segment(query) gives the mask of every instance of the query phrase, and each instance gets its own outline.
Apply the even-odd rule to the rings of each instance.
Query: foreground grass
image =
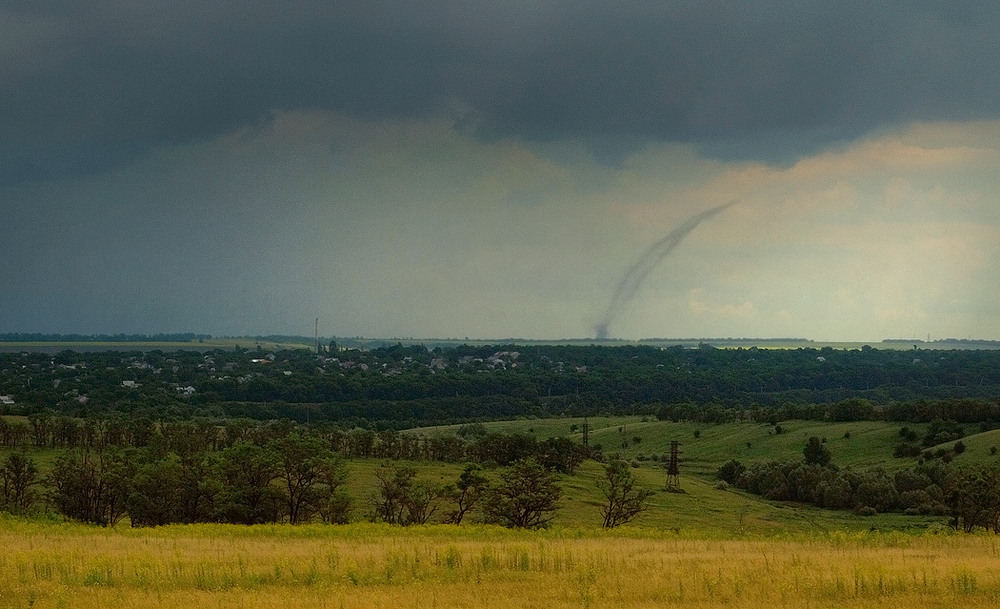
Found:
[[[212,525],[174,526],[146,530],[93,528],[71,524],[48,524],[0,518],[0,607],[222,607],[458,607],[543,608],[582,607],[809,607],[995,607],[1000,600],[1000,542],[993,536],[839,533],[742,538],[716,533],[676,533],[650,529],[628,529],[612,532],[589,529],[558,529],[533,533],[478,526],[398,528],[378,525],[241,527]]]

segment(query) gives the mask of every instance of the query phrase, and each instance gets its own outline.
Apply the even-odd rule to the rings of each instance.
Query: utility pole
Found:
[[[667,469],[667,490],[679,490],[680,486],[679,479],[679,441],[672,440],[670,450],[670,457]]]

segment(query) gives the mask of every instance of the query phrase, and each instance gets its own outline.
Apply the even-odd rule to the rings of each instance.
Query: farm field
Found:
[[[369,524],[334,526],[253,526],[193,525],[143,529],[102,529],[73,524],[45,524],[3,517],[0,521],[0,606],[9,608],[236,607],[472,608],[667,607],[995,607],[1000,600],[1000,542],[995,536],[845,532],[740,537],[711,531],[686,533],[631,527],[612,532],[560,527],[538,532],[522,532],[482,526],[430,526],[403,528]]]

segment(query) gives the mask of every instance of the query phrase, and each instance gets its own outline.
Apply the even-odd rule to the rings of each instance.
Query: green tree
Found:
[[[426,523],[437,510],[439,500],[445,496],[445,489],[415,480],[416,470],[408,466],[399,468],[392,466],[376,471],[377,488],[371,499],[372,511],[371,516],[373,521],[381,521],[392,524],[410,525]]]
[[[408,495],[404,498],[405,514],[401,524],[407,525],[427,523],[439,507],[439,500],[447,495],[446,488],[422,482],[417,482],[410,487]]]
[[[274,451],[254,444],[238,443],[219,452],[218,468],[221,486],[216,507],[215,518],[225,522],[241,524],[255,524],[277,521],[281,512],[282,500],[282,492],[271,483],[278,477],[278,457]]]
[[[597,486],[605,498],[606,502],[601,509],[604,528],[612,528],[627,523],[647,509],[647,500],[653,494],[652,490],[635,488],[635,480],[629,465],[624,459],[614,458],[604,466],[605,478],[597,482]]]
[[[952,469],[948,475],[945,486],[945,502],[953,518],[952,525],[967,532],[972,532],[977,526],[1000,533],[1000,466],[977,465]]]
[[[322,495],[326,489],[323,484],[323,477],[326,461],[330,458],[329,451],[321,440],[313,436],[303,436],[294,432],[271,442],[270,447],[278,454],[277,475],[283,487],[287,518],[291,524],[297,524],[307,521],[312,517]]]
[[[481,467],[476,464],[468,464],[460,475],[455,485],[450,489],[452,498],[455,502],[456,508],[448,516],[446,520],[454,524],[460,524],[467,513],[474,508],[489,488],[489,479],[485,476]]]
[[[108,526],[116,523],[126,514],[126,505],[134,475],[135,458],[131,452],[127,455],[115,448],[96,452],[73,450],[57,458],[49,475],[49,481],[53,491],[53,501],[59,511],[68,517],[80,521]]]
[[[0,488],[2,503],[0,503],[0,509],[5,509],[16,514],[21,514],[27,512],[34,502],[36,495],[33,488],[38,481],[38,470],[33,460],[23,452],[10,454],[0,469]]]
[[[742,465],[739,461],[732,459],[725,463],[718,469],[716,474],[717,478],[726,482],[731,485],[736,485],[741,475],[746,471],[746,467]]]
[[[818,437],[814,436],[809,438],[803,452],[804,459],[807,464],[816,464],[821,466],[825,466],[829,464],[832,458],[830,452]]]
[[[313,508],[324,522],[330,524],[344,524],[350,521],[352,499],[345,489],[348,472],[342,460],[332,455],[323,461],[321,468],[321,480],[324,491],[313,496]]]
[[[132,526],[156,526],[183,521],[181,514],[184,491],[182,480],[182,466],[180,458],[175,453],[168,453],[163,458],[149,461],[138,466],[136,473],[131,485],[126,505]]]
[[[370,500],[372,509],[371,516],[372,521],[380,521],[392,524],[403,524],[405,520],[406,503],[413,485],[413,479],[416,475],[416,470],[411,467],[400,467],[390,466],[377,469],[375,474],[376,480],[376,489]]]
[[[509,527],[533,529],[545,527],[551,521],[558,506],[561,490],[555,482],[553,473],[533,459],[519,460],[501,474],[501,480],[490,492],[484,507],[488,521]]]

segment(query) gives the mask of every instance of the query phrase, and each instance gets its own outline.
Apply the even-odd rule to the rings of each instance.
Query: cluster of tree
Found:
[[[729,349],[634,346],[462,346],[450,348],[394,345],[367,350],[335,348],[319,354],[307,349],[270,352],[243,349],[200,352],[180,351],[0,354],[0,394],[13,396],[16,404],[3,407],[11,414],[26,414],[47,408],[72,416],[109,411],[141,413],[154,417],[224,416],[360,423],[382,428],[536,415],[655,414],[666,419],[681,418],[708,421],[790,419],[930,421],[939,418],[959,421],[1000,423],[1000,350],[935,350]]]
[[[0,446],[14,448],[31,446],[37,448],[69,448],[119,446],[143,446],[149,443],[157,427],[151,418],[145,417],[132,418],[120,413],[111,413],[106,416],[87,417],[82,419],[63,414],[56,414],[48,409],[29,413],[26,422],[8,420],[0,416]]]
[[[180,455],[150,447],[142,449],[70,450],[57,458],[46,481],[49,502],[58,512],[74,520],[107,526],[128,518],[133,526],[153,526],[174,523],[220,522],[240,524],[321,522],[336,524],[350,521],[353,502],[345,490],[348,472],[343,462],[320,438],[292,433],[263,445],[241,442],[217,451]],[[531,457],[502,468],[495,482],[481,466],[469,464],[453,483],[440,484],[417,480],[417,470],[410,466],[384,465],[377,469],[375,487],[369,497],[368,519],[402,525],[425,524],[437,515],[438,522],[459,524],[476,509],[484,522],[529,529],[547,526],[558,508],[561,491],[554,472]],[[606,466],[606,479],[599,484],[608,502],[602,509],[605,528],[627,523],[644,510],[651,491],[637,488],[627,464],[615,459]],[[30,456],[14,452],[0,468],[0,511],[27,513],[40,497],[38,471]]]
[[[414,481],[416,470],[410,467],[387,467],[377,473],[377,491],[371,498],[372,509],[370,517],[374,520],[403,525],[424,524],[446,503],[453,507],[442,518],[442,522],[458,524],[477,506],[481,506],[483,521],[510,527],[533,529],[546,526],[555,515],[562,490],[556,483],[553,472],[532,459],[518,460],[500,473],[498,482],[492,482],[478,465],[468,465],[455,483],[440,485]]]
[[[425,523],[437,511],[442,501],[450,502],[453,507],[443,518],[443,522],[459,524],[471,510],[481,504],[482,521],[509,527],[533,529],[546,527],[555,515],[562,492],[552,470],[532,458],[516,461],[501,471],[497,482],[491,482],[479,465],[467,465],[455,484],[437,485],[414,482],[416,471],[412,468],[389,467],[377,473],[378,491],[372,498],[372,518],[387,522],[407,525]],[[608,529],[630,522],[647,509],[652,490],[639,488],[628,464],[618,456],[604,464],[604,477],[597,484],[605,500],[601,507],[602,525]]]
[[[71,450],[57,458],[48,480],[53,507],[68,517],[85,522],[107,525],[114,524],[127,515],[134,526],[150,526],[171,523],[222,522],[246,524],[285,521],[296,523],[317,519],[329,522],[345,522],[351,502],[344,492],[346,473],[343,463],[316,438],[294,433],[263,446],[243,441],[216,452],[200,452],[182,455],[149,447],[142,449]]]
[[[948,479],[948,503],[950,507],[954,526],[971,533],[977,526],[1000,534],[1000,467],[994,466],[978,465],[953,469]]]
[[[935,458],[941,458],[946,462],[950,462],[954,455],[963,453],[966,447],[961,440],[966,434],[964,427],[957,422],[952,420],[937,419],[931,422],[921,441],[918,437],[917,432],[907,427],[902,427],[899,431],[900,442],[894,449],[894,457],[920,457],[924,460],[929,461]],[[950,442],[956,442],[951,449],[939,448],[934,452],[928,448]]]
[[[726,483],[772,500],[804,502],[831,509],[852,509],[863,515],[881,512],[902,511],[913,514],[951,514],[954,526],[970,531],[979,526],[1000,532],[1000,468],[983,466],[954,469],[942,463],[923,463],[914,468],[900,470],[891,474],[880,468],[858,471],[847,468],[841,469],[830,462],[830,455],[818,438],[812,437],[804,449],[802,461],[756,463],[746,466],[732,459],[718,470],[717,477]]]
[[[726,463],[718,473],[720,478],[737,487],[772,500],[802,502],[833,509],[853,509],[861,514],[907,510],[912,513],[935,514],[947,514],[944,487],[947,471],[943,466],[923,465],[891,474],[880,468],[858,470],[802,461],[777,462],[771,461],[751,464],[745,467],[736,462]]]
[[[961,399],[919,400],[879,404],[864,398],[849,398],[832,403],[807,403],[803,395],[800,401],[787,401],[777,406],[728,407],[716,401],[705,404],[698,404],[690,401],[661,405],[654,410],[660,420],[684,420],[715,424],[738,422],[765,422],[773,424],[786,420],[815,420],[841,422],[862,421],[894,421],[912,423],[930,423],[936,421],[949,421],[955,424],[978,424],[986,429],[1000,426],[1000,401],[993,399],[965,398]]]
[[[456,434],[424,437],[387,430],[343,430],[327,425],[302,425],[286,419],[266,422],[245,419],[173,421],[130,420],[122,416],[82,421],[38,412],[24,425],[1,423],[24,432],[25,444],[42,448],[68,446],[46,479],[47,497],[58,511],[72,518],[91,523],[113,524],[127,514],[134,525],[203,522],[251,523],[314,520],[344,522],[352,506],[344,491],[344,458],[364,457],[388,461],[431,459],[454,462],[472,462],[505,469],[498,484],[491,484],[479,466],[468,467],[454,484],[438,486],[416,481],[413,467],[380,467],[371,504],[370,518],[398,524],[423,523],[437,513],[442,521],[459,523],[479,502],[486,521],[531,528],[547,524],[560,494],[552,476],[572,473],[586,457],[604,461],[599,448],[586,448],[564,437],[539,440],[530,435],[489,433],[481,423],[462,426]],[[650,492],[637,489],[627,464],[615,458],[607,466],[607,479],[601,486],[608,501],[605,526],[618,526],[642,511]],[[0,471],[3,495],[0,510],[25,511],[39,498],[37,469],[23,450],[12,453]],[[58,432],[65,425],[77,425],[75,434]],[[442,515],[439,507],[446,502],[454,507]]]
[[[547,468],[560,473],[572,473],[585,458],[601,459],[600,447],[587,448],[564,437],[540,439],[528,434],[489,433],[482,424],[464,425],[457,433],[425,436],[388,430],[376,431],[360,428],[345,430],[326,424],[301,424],[285,419],[262,421],[247,419],[199,419],[176,421],[154,421],[148,418],[129,418],[119,413],[106,417],[75,418],[43,411],[29,415],[27,423],[8,421],[0,416],[0,446],[19,447],[89,449],[152,447],[182,454],[221,450],[240,442],[249,442],[260,445],[295,432],[320,438],[335,452],[344,457],[351,457],[459,462],[469,461],[505,467],[519,460],[534,459]]]

